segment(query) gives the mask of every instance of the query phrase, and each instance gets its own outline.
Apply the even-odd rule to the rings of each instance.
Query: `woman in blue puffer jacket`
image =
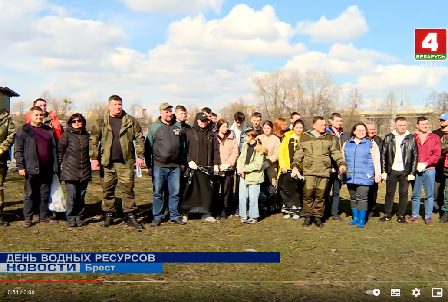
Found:
[[[350,194],[353,221],[348,224],[353,225],[358,225],[358,228],[363,228],[366,221],[366,215],[368,207],[368,195],[370,187],[375,183],[381,182],[381,175],[380,152],[378,145],[373,141],[366,138],[367,127],[364,123],[359,122],[352,128],[351,137],[344,145],[342,149],[347,166],[347,172],[344,177]]]

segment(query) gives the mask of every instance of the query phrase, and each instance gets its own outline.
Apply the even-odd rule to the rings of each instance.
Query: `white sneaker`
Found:
[[[251,218],[247,220],[246,223],[249,224],[253,224],[257,223],[257,219],[255,218]]]
[[[299,220],[300,219],[300,215],[295,214],[293,217],[294,220]]]
[[[204,221],[211,222],[211,223],[215,223],[218,221],[213,217],[212,216],[205,218]]]
[[[183,222],[187,222],[188,220],[188,215],[184,215],[182,218],[182,220]]]
[[[241,219],[241,223],[246,223],[247,221],[247,217],[242,217]]]
[[[286,220],[290,218],[292,216],[288,213],[284,215],[283,218],[284,219]]]

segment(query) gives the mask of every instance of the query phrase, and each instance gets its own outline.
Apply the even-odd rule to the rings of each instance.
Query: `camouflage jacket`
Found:
[[[10,150],[13,144],[16,133],[16,128],[8,111],[5,110],[0,113],[0,152],[2,152],[0,156],[0,165],[2,164],[4,165],[10,158]]]

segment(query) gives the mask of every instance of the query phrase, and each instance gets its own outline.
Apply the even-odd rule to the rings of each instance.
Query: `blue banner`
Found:
[[[280,263],[280,252],[157,252],[153,253],[143,252],[137,252],[135,253],[0,253],[0,264],[3,263]]]

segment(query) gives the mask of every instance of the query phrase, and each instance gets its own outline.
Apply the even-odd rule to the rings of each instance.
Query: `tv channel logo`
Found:
[[[416,61],[445,61],[447,58],[447,29],[426,29],[420,28],[415,30],[414,37],[415,49],[414,53]]]
[[[441,288],[432,288],[432,297],[443,297],[443,289]]]
[[[391,296],[396,297],[400,297],[401,295],[401,290],[399,289],[391,289]]]

